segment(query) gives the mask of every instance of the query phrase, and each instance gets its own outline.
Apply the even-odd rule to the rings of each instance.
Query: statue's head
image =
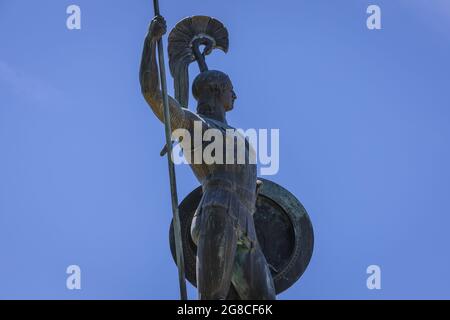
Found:
[[[233,89],[233,85],[228,75],[220,71],[213,70],[209,70],[200,73],[195,79],[193,83],[192,90],[194,98],[198,101],[198,107],[197,111],[200,113],[207,113],[207,110],[202,110],[202,108],[211,108],[220,105],[224,106],[225,112],[231,111],[234,106],[234,102],[237,97]]]

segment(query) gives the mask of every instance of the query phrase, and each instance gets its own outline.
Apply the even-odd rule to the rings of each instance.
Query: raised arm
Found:
[[[164,122],[163,103],[162,94],[159,83],[159,74],[156,60],[157,58],[156,50],[157,42],[167,31],[166,23],[163,17],[157,16],[152,21],[147,35],[145,39],[140,70],[140,81],[142,94],[149,105],[157,117],[162,122]],[[183,128],[189,125],[189,124],[186,118],[186,113],[181,107],[176,100],[169,96],[169,101],[170,119],[172,130],[179,128]]]

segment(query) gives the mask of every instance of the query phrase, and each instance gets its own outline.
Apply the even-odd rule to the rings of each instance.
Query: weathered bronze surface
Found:
[[[245,137],[233,137],[233,150],[239,145],[245,145],[245,162],[238,165],[237,153],[231,152],[235,164],[211,163],[190,163],[192,170],[201,185],[201,195],[198,190],[189,202],[188,214],[182,214],[185,247],[189,245],[192,250],[185,254],[191,263],[185,264],[189,279],[197,285],[200,299],[237,299],[270,300],[276,298],[276,291],[281,292],[294,283],[305,269],[312,253],[312,229],[304,209],[293,196],[269,182],[261,187],[270,196],[258,196],[257,165],[248,160],[253,149]],[[228,50],[228,31],[218,20],[204,16],[195,16],[180,21],[169,36],[169,62],[175,85],[175,99],[169,96],[170,124],[171,130],[186,129],[193,137],[195,128],[199,123],[202,132],[212,129],[219,131],[225,142],[228,129],[234,129],[227,122],[226,113],[232,110],[237,97],[230,79],[224,72],[209,70],[204,57],[215,49]],[[166,23],[162,17],[158,16],[152,20],[144,45],[140,74],[141,89],[146,100],[158,119],[164,122],[163,96],[159,84],[156,57],[156,44],[166,32]],[[187,109],[189,84],[188,66],[196,60],[201,71],[192,84],[192,93],[197,102],[197,113]],[[190,154],[193,160],[195,150],[206,148],[211,142],[202,141],[198,146],[194,142],[180,141],[184,154]],[[262,213],[253,218],[256,208]],[[255,228],[255,222],[260,226],[259,233]],[[225,148],[225,158],[230,150]],[[193,260],[197,261],[194,272]],[[265,249],[269,263],[263,253]],[[183,202],[181,209],[188,205]],[[194,243],[196,248],[194,260]],[[199,49],[204,46],[203,52]]]

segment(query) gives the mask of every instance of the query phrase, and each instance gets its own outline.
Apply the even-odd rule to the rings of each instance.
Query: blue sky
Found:
[[[192,1],[163,0],[160,7],[170,27],[186,16],[200,14],[218,17],[230,31],[230,53],[216,53],[208,60],[210,67],[228,72],[239,98],[228,122],[239,128],[280,128],[280,172],[271,179],[287,188],[301,200],[313,220],[316,239],[314,258],[302,279],[279,299],[339,299],[450,298],[449,212],[450,174],[450,88],[450,3],[445,0],[378,0]],[[178,299],[177,272],[169,251],[168,232],[171,214],[166,160],[158,157],[164,139],[162,127],[139,94],[138,71],[143,40],[153,12],[150,1],[49,1],[0,1],[0,253],[0,298],[113,299]],[[180,200],[198,185],[188,167],[177,167]],[[72,3],[82,7],[82,30],[70,31],[66,28],[66,7]],[[66,267],[75,263],[82,269],[82,291],[66,290]],[[368,4],[378,4],[382,11],[382,31],[369,31],[366,26]],[[382,290],[370,290],[366,286],[366,266],[378,264],[382,271]],[[196,298],[195,289],[189,287],[190,298]]]

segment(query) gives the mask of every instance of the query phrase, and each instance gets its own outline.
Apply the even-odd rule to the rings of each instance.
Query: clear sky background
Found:
[[[228,72],[239,97],[228,121],[238,128],[280,128],[280,172],[270,179],[286,187],[300,199],[311,216],[316,236],[315,251],[311,264],[301,280],[279,299],[413,298],[450,298],[450,216],[450,89],[450,1],[444,0],[299,0],[265,1],[162,0],[161,9],[170,29],[185,16],[200,14],[218,17],[230,31],[230,54],[216,53],[208,60],[210,67]],[[0,298],[107,299],[178,299],[177,271],[169,251],[168,232],[171,214],[166,160],[158,156],[164,140],[163,128],[141,97],[138,76],[143,40],[153,13],[151,1],[61,0],[22,1],[0,0]],[[198,185],[188,167],[177,167],[180,200]],[[82,7],[82,30],[70,32],[66,27],[66,7],[72,3]],[[66,268],[73,263],[82,268],[82,291],[66,290]],[[382,10],[382,31],[369,31],[366,26],[368,4],[378,4]],[[366,286],[366,267],[375,263],[382,268],[382,289],[370,291]],[[189,298],[196,298],[196,291],[189,286]]]

